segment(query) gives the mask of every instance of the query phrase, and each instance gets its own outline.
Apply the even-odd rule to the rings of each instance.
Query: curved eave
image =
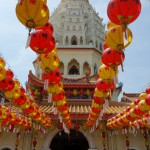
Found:
[[[96,87],[96,83],[86,82],[88,83],[80,83],[74,82],[76,83],[63,83],[65,89],[66,88],[95,88]],[[28,78],[28,82],[33,84],[39,87],[44,87],[44,82],[38,78],[33,74],[31,70],[29,72]]]

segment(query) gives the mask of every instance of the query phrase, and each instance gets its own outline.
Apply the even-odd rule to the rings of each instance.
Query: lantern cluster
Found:
[[[31,127],[32,123],[31,119],[24,116],[25,115],[18,114],[10,109],[4,106],[0,106],[0,115],[1,125],[2,129],[4,127],[8,127],[10,132],[13,132],[15,128],[19,128],[20,126],[26,128],[24,129],[29,129]]]
[[[17,79],[13,78],[14,74],[10,69],[6,69],[4,68],[6,63],[2,57],[0,57],[0,64],[2,72],[1,70],[0,74],[1,78],[0,83],[0,89],[3,94],[10,100],[12,104],[22,109],[23,113],[27,114],[35,121],[41,123],[41,125],[46,126],[51,126],[51,122],[50,118],[47,117],[39,108],[33,101],[27,93],[25,93],[25,89],[21,86],[19,81]]]
[[[145,126],[148,122],[148,119],[150,119],[145,116],[149,111],[150,109],[150,88],[149,86],[146,90],[146,93],[142,93],[140,94],[138,99],[137,99],[128,106],[124,111],[108,120],[107,127],[110,129],[120,128],[127,127],[132,127],[136,128],[140,126],[141,128],[144,124]]]
[[[46,1],[44,0],[33,1],[29,0],[21,0],[17,3],[16,8],[16,13],[17,17],[22,24],[26,26],[29,30],[29,35],[26,48],[27,48],[29,45],[31,49],[38,54],[42,54],[51,52],[55,47],[55,40],[53,36],[53,27],[49,22],[48,24],[49,16],[49,10],[46,4]],[[31,34],[31,29],[35,29],[34,30]]]
[[[111,68],[116,69],[120,64],[121,66],[123,71],[123,62],[125,58],[124,51],[123,51],[132,41],[132,34],[131,30],[127,27],[129,23],[133,22],[139,15],[141,11],[141,5],[140,0],[135,1],[125,0],[127,1],[110,0],[109,5],[108,3],[107,11],[108,17],[111,21],[108,22],[107,27],[108,31],[106,33],[105,37],[104,50],[102,54],[102,60],[101,58],[102,63]]]
[[[39,63],[40,61],[40,68],[43,70],[42,79],[44,82],[44,91],[45,89],[48,93],[48,100],[49,102],[53,101],[54,105],[57,109],[60,115],[60,118],[63,118],[64,123],[63,128],[69,128],[73,125],[72,124],[70,117],[70,114],[68,110],[67,101],[65,95],[65,93],[63,89],[63,84],[61,81],[62,76],[59,70],[59,62],[60,64],[59,58],[57,54],[57,49],[55,48],[52,52],[45,54],[41,54],[38,58]]]

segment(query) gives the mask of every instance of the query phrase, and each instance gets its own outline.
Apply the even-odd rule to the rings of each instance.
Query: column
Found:
[[[91,64],[90,67],[91,71],[91,75],[94,75],[94,65]]]
[[[84,76],[83,75],[83,63],[80,63],[80,67],[79,65],[80,69],[80,77]]]
[[[68,69],[68,63],[64,62],[64,76],[65,78],[68,74],[68,71],[67,73]]]

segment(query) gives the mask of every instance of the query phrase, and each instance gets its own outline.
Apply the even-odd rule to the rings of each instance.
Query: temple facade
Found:
[[[81,127],[86,123],[91,108],[91,104],[95,87],[97,78],[98,80],[97,71],[100,65],[101,56],[103,49],[104,36],[105,32],[105,27],[103,24],[103,20],[89,2],[88,0],[62,0],[52,14],[49,21],[54,26],[54,36],[56,40],[58,53],[61,62],[59,68],[62,75],[62,80],[72,121],[73,125],[70,131],[70,135],[65,134],[59,123],[59,114],[55,109],[53,103],[49,103],[47,94],[43,92],[44,83],[41,79],[42,71],[39,63],[36,59],[33,63],[36,72],[29,71],[27,87],[33,95],[36,102],[42,111],[46,113],[52,119],[53,125],[51,128],[45,130],[44,132],[38,133],[36,150],[105,150],[123,150],[127,150],[126,146],[126,140],[124,131],[112,131],[107,129],[106,126],[107,119],[121,112],[129,105],[130,98],[125,97],[121,98],[128,101],[118,102],[118,97],[122,89],[122,84],[117,85],[115,90],[111,91],[112,95],[108,105],[104,110],[104,115],[101,121],[99,121],[96,127],[90,130],[85,130]],[[10,136],[9,129],[5,129],[0,138],[0,150],[15,150],[16,130]],[[129,133],[128,134],[130,141],[130,147],[128,150],[146,150],[145,146],[144,139],[140,131],[133,134]],[[33,132],[28,133],[24,132],[21,135],[18,150],[33,150]],[[105,132],[106,136],[104,139],[101,132]]]

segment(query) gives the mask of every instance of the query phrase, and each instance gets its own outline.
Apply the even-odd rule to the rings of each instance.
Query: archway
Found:
[[[74,34],[74,36],[72,36],[71,41],[72,46],[73,45],[77,45],[77,38]]]
[[[4,146],[0,148],[0,150],[13,150],[15,149],[9,146]]]
[[[59,133],[56,134],[52,140],[52,141],[50,145],[50,149],[53,150],[88,150],[89,148],[89,144],[86,138],[80,131],[70,130],[70,134],[68,137],[68,133],[67,135],[64,131],[61,132],[61,136]]]

